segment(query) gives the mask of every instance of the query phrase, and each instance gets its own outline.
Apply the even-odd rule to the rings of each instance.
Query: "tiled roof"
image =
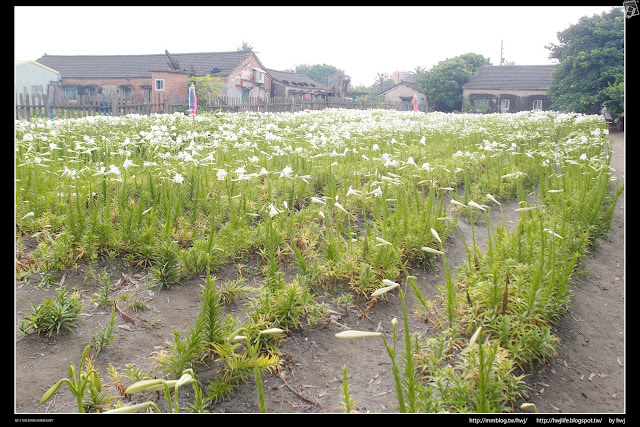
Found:
[[[486,65],[481,67],[465,85],[463,85],[463,89],[510,89],[533,90],[548,90],[550,86],[555,65],[524,65],[502,66],[490,66]]]
[[[420,90],[419,85],[417,82],[408,81],[406,80],[402,80],[401,82],[379,93],[379,95],[384,95],[397,88],[400,86],[406,86],[415,91],[422,93]]]
[[[328,87],[317,82],[302,74],[298,74],[294,72],[282,71],[267,69],[268,73],[272,76],[273,79],[286,85],[304,87],[311,89],[331,90]]]
[[[119,78],[150,77],[152,69],[169,69],[169,59],[166,54],[151,54],[149,55],[81,55],[75,56],[53,55],[46,55],[38,59],[37,62],[60,72],[63,78]],[[195,53],[170,53],[171,57],[179,63],[180,69],[191,72],[193,66],[196,76],[202,76],[208,74],[215,76],[228,75],[248,53],[244,51],[234,51],[232,52]]]

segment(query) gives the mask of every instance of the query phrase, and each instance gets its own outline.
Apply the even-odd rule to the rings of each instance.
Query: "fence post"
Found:
[[[30,104],[28,94],[25,94],[24,98],[25,102],[24,104],[25,108],[26,118],[29,122],[31,118]]]
[[[16,119],[18,120],[22,118],[22,99],[21,94],[16,92]]]
[[[53,114],[53,110],[50,106],[49,101],[49,95],[47,94],[43,94],[42,96],[44,107],[44,114],[48,116],[49,116],[50,120],[54,118]]]
[[[111,102],[112,116],[118,116],[119,114],[119,102],[117,96],[114,95],[116,94],[112,94],[111,98]]]

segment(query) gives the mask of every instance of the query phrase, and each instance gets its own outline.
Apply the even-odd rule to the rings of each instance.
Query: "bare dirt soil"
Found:
[[[524,400],[535,404],[540,413],[625,413],[625,244],[624,199],[620,198],[615,211],[615,217],[608,235],[598,240],[583,266],[588,273],[579,276],[573,288],[573,300],[568,312],[553,329],[560,341],[555,358],[529,372],[526,381],[530,388]],[[392,413],[398,411],[389,357],[380,339],[341,340],[334,337],[336,333],[346,329],[391,331],[391,318],[402,318],[400,299],[394,295],[374,306],[367,317],[362,316],[364,302],[346,312],[335,305],[330,322],[292,332],[280,342],[283,364],[279,373],[263,375],[266,409],[272,413],[342,413],[342,367],[347,366],[350,391],[359,412]],[[109,321],[111,311],[90,305],[90,296],[99,290],[96,281],[88,280],[85,267],[56,273],[56,281],[81,290],[84,308],[76,329],[49,337],[34,334],[25,336],[17,330],[17,324],[31,311],[31,304],[38,305],[46,298],[54,298],[56,285],[38,286],[43,278],[35,274],[25,280],[15,282],[15,414],[57,414],[77,412],[75,398],[64,385],[50,401],[39,405],[39,400],[49,387],[67,375],[70,363],[78,364],[83,350]],[[149,273],[116,263],[111,264],[103,263],[116,286],[116,301],[123,314],[117,314],[114,341],[105,347],[94,362],[105,384],[110,385],[107,367],[112,363],[122,375],[126,364],[131,364],[145,372],[152,372],[154,352],[167,347],[172,340],[172,330],[189,331],[199,310],[202,277],[193,278],[167,289],[151,292],[146,285]],[[213,413],[257,413],[259,409],[255,383],[250,381],[236,389],[233,398],[207,407]],[[439,263],[434,269],[413,271],[424,294],[434,295],[444,280],[443,266]],[[619,179],[624,179],[624,134],[612,130],[613,152],[612,165]],[[451,267],[466,260],[467,254],[460,236],[454,231],[446,244],[447,256]],[[409,327],[422,335],[430,335],[432,325],[413,318]],[[237,277],[239,266],[228,266],[216,273],[219,280]],[[36,242],[27,236],[21,236],[22,251],[34,250]],[[149,309],[135,311],[130,304],[134,297],[144,300]],[[242,316],[243,305],[241,301],[227,307],[233,315]],[[181,391],[186,406],[194,400],[190,386]],[[457,221],[466,240],[470,238],[470,226],[463,221]],[[199,379],[205,383],[211,372],[199,372]],[[514,402],[514,412],[522,412],[519,402]],[[504,205],[505,215],[514,210]],[[507,221],[518,221],[514,213]],[[164,398],[156,400],[161,409]],[[256,266],[245,265],[248,272]]]

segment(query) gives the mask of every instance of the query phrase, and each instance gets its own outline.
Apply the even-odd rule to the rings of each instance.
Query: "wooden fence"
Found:
[[[161,114],[171,114],[177,111],[187,111],[187,100],[178,96],[171,97],[153,93],[150,97],[132,96],[125,99],[113,95],[79,96],[73,101],[62,95],[51,97],[46,94],[37,94],[17,93],[15,107],[16,113],[15,118],[29,120],[35,117],[53,118],[80,117],[100,115],[120,116],[132,113],[147,115],[156,113]],[[301,100],[297,98],[271,97],[266,99],[258,98],[218,97],[214,99],[198,100],[198,112],[212,111],[235,112],[251,111],[270,112],[293,112],[307,110],[320,110],[328,108],[365,109],[391,109],[403,111],[413,111],[413,104],[399,101],[379,101],[357,100],[346,98],[335,98],[311,100]],[[418,105],[419,111],[425,111],[427,106],[425,102]]]
[[[16,98],[16,119],[24,119],[28,120],[34,117],[59,118],[70,117],[80,117],[100,115],[109,115],[116,116],[134,113],[148,115],[154,113],[172,113],[178,110],[181,104],[178,99],[171,103],[168,96],[160,96],[156,94],[146,99],[141,96],[132,96],[125,99],[112,95],[79,96],[73,101],[62,95],[51,97],[46,94],[35,94],[17,93]]]

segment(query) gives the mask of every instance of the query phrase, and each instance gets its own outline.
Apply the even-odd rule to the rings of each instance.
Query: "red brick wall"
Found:
[[[179,95],[181,101],[188,102],[188,83],[189,77],[188,73],[184,72],[153,70],[151,73],[151,77],[152,91],[154,95],[158,93],[162,95],[169,95],[169,99],[173,102],[174,96]],[[155,79],[164,79],[165,83],[165,89],[162,91],[157,91],[155,85]]]
[[[271,79],[270,75],[266,73],[265,67],[260,63],[255,54],[252,53],[246,57],[230,75],[226,79],[222,79],[227,85],[227,91],[226,95],[232,97],[238,97],[242,96],[242,85],[250,85],[249,97],[267,97],[271,96]],[[253,83],[254,77],[253,68],[265,70],[264,83],[258,85]]]
[[[64,78],[62,82],[63,87],[73,86],[77,87],[86,86],[102,87],[105,93],[115,92],[120,86],[127,86],[131,87],[132,93],[134,95],[142,94],[142,90],[141,86],[150,86],[151,84],[148,78],[137,78],[115,79],[85,79],[83,78],[69,79]]]
[[[84,79],[80,78],[72,79],[63,79],[62,84],[63,87],[77,87],[81,91],[83,87],[93,86],[97,88],[101,87],[106,94],[117,93],[122,86],[130,86],[133,97],[137,97],[149,91],[154,94],[169,95],[172,103],[174,100],[174,95],[180,95],[180,101],[188,99],[188,81],[189,75],[185,72],[179,72],[158,70],[151,72],[151,78],[97,79]],[[155,84],[156,79],[165,79],[165,91],[156,91]]]

